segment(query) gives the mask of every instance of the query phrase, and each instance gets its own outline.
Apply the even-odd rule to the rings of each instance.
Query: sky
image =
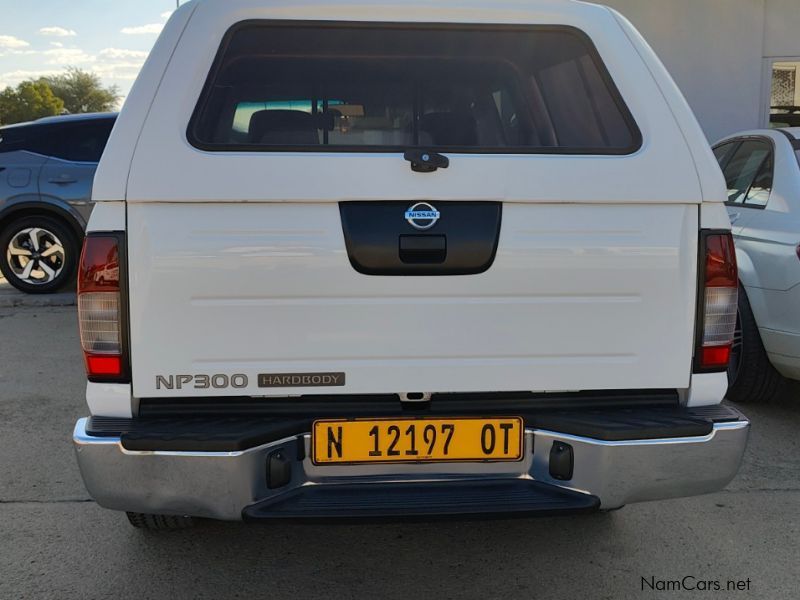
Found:
[[[127,95],[140,69],[166,21],[176,6],[176,0],[0,0],[0,90],[24,80],[59,73],[70,65],[98,74],[104,84],[118,86],[123,97]]]

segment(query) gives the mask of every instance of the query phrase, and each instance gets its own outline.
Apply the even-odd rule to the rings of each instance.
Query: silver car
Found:
[[[103,113],[50,117],[27,123],[0,127],[0,272],[17,289],[30,293],[50,293],[71,284],[74,279],[83,234],[92,208],[91,189],[95,172],[116,118],[115,113]]]
[[[740,279],[739,310],[729,373],[729,399],[741,402],[766,402],[778,394],[785,378],[800,381],[800,229],[800,127],[742,132],[720,141],[713,149],[725,176],[729,194],[728,209],[733,228]]]

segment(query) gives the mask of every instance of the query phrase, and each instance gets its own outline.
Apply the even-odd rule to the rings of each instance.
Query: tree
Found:
[[[103,87],[99,76],[93,73],[87,72],[75,67],[69,67],[64,74],[42,78],[38,80],[48,84],[58,98],[63,100],[65,110],[70,113],[105,112],[114,110],[121,97],[117,86]]]
[[[16,88],[8,87],[0,93],[0,124],[10,124],[33,120],[43,117],[61,114],[64,109],[64,102],[54,94],[47,82],[41,81],[25,81],[19,84]]]

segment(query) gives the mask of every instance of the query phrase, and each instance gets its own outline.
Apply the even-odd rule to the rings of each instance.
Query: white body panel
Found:
[[[552,206],[506,204],[497,258],[485,274],[459,277],[374,277],[358,274],[347,261],[338,209],[335,205],[134,205],[129,206],[129,249],[132,268],[131,305],[134,393],[141,397],[164,395],[286,395],[287,389],[260,390],[255,382],[258,373],[342,371],[347,373],[346,393],[684,388],[689,386],[696,290],[697,208],[693,206]],[[248,374],[249,388],[156,390],[156,374]],[[314,393],[299,387],[290,393]]]
[[[127,199],[133,390],[134,397],[270,395],[483,391],[643,389],[690,388],[696,302],[698,228],[724,226],[724,182],[695,118],[661,64],[628,22],[604,7],[558,0],[381,4],[320,2],[299,3],[240,0],[233,2],[189,2],[171,19],[124,108],[102,160],[94,199]],[[224,34],[235,24],[250,19],[340,20],[345,21],[542,24],[575,26],[590,36],[641,131],[643,146],[628,156],[508,155],[450,154],[451,168],[432,174],[413,173],[399,154],[204,152],[189,145],[186,129]],[[503,202],[503,220],[497,256],[490,270],[478,276],[378,277],[358,274],[349,263],[337,203],[350,200],[437,201],[466,200]],[[346,371],[346,387],[258,389],[258,373]],[[247,374],[246,389],[157,389],[156,375]]]
[[[131,400],[131,384],[99,383],[87,382],[86,399],[90,414],[121,418],[131,418],[133,415],[133,408]]]

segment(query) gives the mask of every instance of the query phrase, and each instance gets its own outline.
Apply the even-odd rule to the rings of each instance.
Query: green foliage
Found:
[[[42,78],[38,81],[47,83],[55,95],[63,101],[65,110],[72,114],[92,112],[108,112],[117,108],[117,104],[121,97],[117,86],[103,87],[98,75],[70,66],[64,74]]]
[[[10,124],[34,120],[43,117],[67,113],[106,112],[115,110],[121,97],[117,86],[103,87],[99,76],[71,66],[63,74],[22,82],[16,88],[8,87],[0,93],[0,124]]]
[[[47,82],[41,81],[25,81],[19,84],[16,88],[8,87],[0,93],[0,124],[9,124],[33,120],[43,117],[61,114],[64,109],[64,102],[54,94]]]

